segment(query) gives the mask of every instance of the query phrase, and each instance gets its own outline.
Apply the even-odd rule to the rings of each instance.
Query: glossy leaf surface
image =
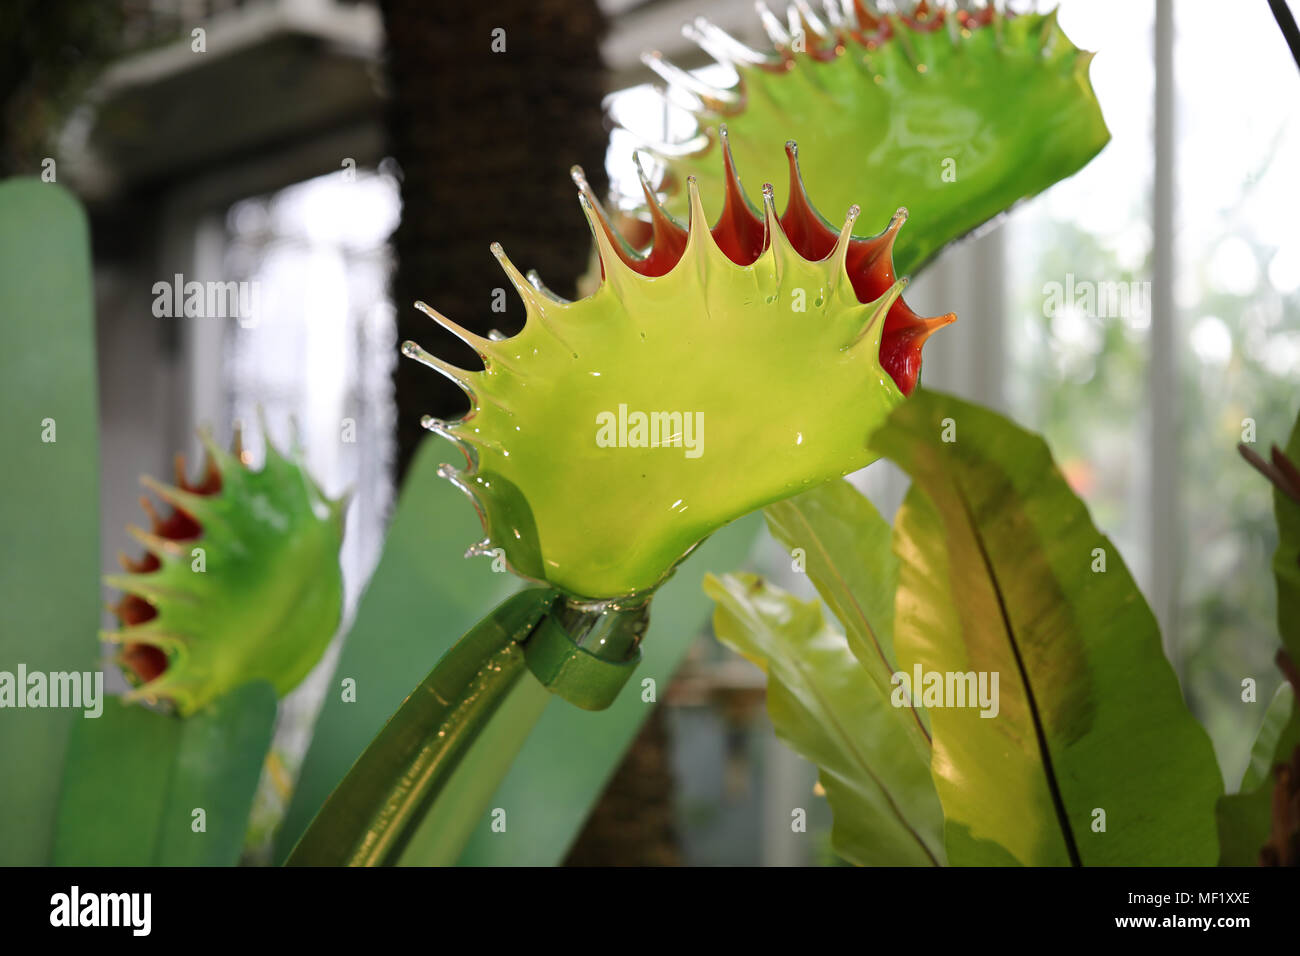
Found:
[[[1218,859],[1213,807],[1223,788],[1210,741],[1188,711],[1162,649],[1155,620],[1112,543],[1095,529],[1084,506],[1064,481],[1043,440],[988,410],[939,393],[918,391],[873,439],[873,447],[902,466],[915,481],[895,523],[895,548],[901,562],[895,621],[895,648],[904,671],[945,675],[998,676],[996,707],[961,706],[955,681],[946,695],[919,694],[930,715],[934,744],[932,768],[945,813],[948,855],[954,864],[1097,865],[1207,865]]]
[[[900,724],[908,718],[872,683],[843,635],[827,623],[819,602],[803,602],[751,574],[706,578],[705,590],[715,601],[714,629],[719,639],[764,670],[768,674],[767,708],[779,738],[819,767],[821,783],[834,813],[833,846],[844,858],[863,865],[940,865],[944,859],[942,840],[943,817],[929,772],[928,754],[918,753]]]

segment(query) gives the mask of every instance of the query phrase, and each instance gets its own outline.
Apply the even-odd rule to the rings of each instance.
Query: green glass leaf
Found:
[[[63,187],[30,178],[0,182],[0,376],[5,412],[0,418],[0,445],[4,450],[4,494],[0,496],[0,537],[6,553],[0,564],[0,604],[5,608],[0,630],[0,670],[14,675],[22,664],[31,673],[98,669],[97,631],[103,606],[99,585],[99,460],[97,382],[89,239],[85,215],[77,201]],[[83,722],[80,710],[70,708],[6,709],[0,710],[0,852],[0,865],[27,866],[49,863],[54,835],[55,815],[68,735],[73,725]]]
[[[157,822],[166,810],[169,784],[182,729],[182,721],[112,697],[105,702],[104,713],[97,720],[83,720],[74,726],[70,742],[65,783],[55,803],[59,817],[52,861],[61,865],[150,865],[156,860],[159,832]]]
[[[518,826],[491,798],[517,758],[521,748],[544,710],[552,703],[553,695],[527,674],[521,673],[471,747],[464,755],[457,770],[441,789],[395,863],[402,866],[445,866],[454,864],[462,854],[476,824],[486,808],[494,823]]]
[[[714,629],[719,639],[763,669],[768,674],[767,707],[778,737],[819,767],[821,782],[834,813],[833,847],[848,860],[865,865],[942,865],[942,817],[926,757],[918,753],[900,724],[908,719],[904,710],[892,706],[888,695],[875,688],[843,635],[828,625],[819,602],[803,602],[752,575],[707,576],[704,590],[715,600]]]
[[[231,866],[238,862],[263,763],[271,742],[277,711],[275,690],[267,682],[242,684],[193,717],[182,719],[109,697],[100,718],[76,721],[69,746],[64,784],[59,801],[54,857],[55,865],[98,866]]]
[[[856,202],[869,222],[885,220],[899,205],[909,207],[913,226],[898,241],[894,259],[900,274],[914,273],[948,243],[1080,169],[1110,140],[1087,75],[1092,55],[1075,47],[1058,26],[1055,13],[1006,14],[989,6],[975,12],[937,8],[911,16],[872,16],[856,6],[851,14],[825,23],[809,18],[808,7],[790,8],[797,35],[765,15],[772,50],[750,50],[700,18],[687,32],[708,54],[737,71],[738,86],[715,91],[652,54],[646,60],[691,102],[701,131],[691,142],[648,147],[667,167],[670,211],[685,215],[687,177],[697,177],[710,216],[723,208],[717,152],[720,125],[725,123],[736,159],[752,187],[786,180],[777,148],[789,139],[803,146],[804,170],[814,204],[832,218]]]
[[[920,693],[930,715],[934,744],[933,772],[944,809],[948,855],[955,865],[1018,862],[1027,865],[1211,865],[1218,857],[1213,807],[1223,788],[1210,741],[1185,707],[1173,671],[1163,657],[1156,622],[1113,544],[1095,529],[1082,502],[1070,491],[1043,441],[990,411],[937,392],[918,391],[871,441],[874,448],[903,467],[915,481],[895,522],[895,549],[901,562],[895,621],[895,649],[906,672],[998,675],[997,714]]]
[[[551,695],[528,671],[521,645],[554,602],[555,591],[537,588],[515,594],[483,619],[439,661],[436,667],[407,698],[331,794],[288,858],[289,865],[391,865],[399,862],[429,865],[454,863],[482,809]]]

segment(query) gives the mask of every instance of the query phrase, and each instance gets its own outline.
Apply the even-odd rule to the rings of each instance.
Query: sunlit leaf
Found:
[[[1112,543],[1094,528],[1085,507],[1065,483],[1042,440],[988,410],[939,393],[920,391],[896,411],[871,444],[909,472],[915,482],[895,523],[895,545],[901,564],[895,622],[895,648],[905,672],[985,675],[988,689],[997,674],[996,708],[963,706],[953,698],[921,699],[929,712],[934,740],[933,772],[945,813],[948,855],[955,864],[1212,864],[1218,856],[1213,807],[1223,788],[1209,739],[1184,706],[1177,680],[1162,653],[1156,622]]]

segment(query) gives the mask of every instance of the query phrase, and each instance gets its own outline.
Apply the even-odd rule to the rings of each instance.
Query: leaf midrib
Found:
[[[1046,779],[1054,810],[1072,866],[1081,867],[1082,863],[1056,774],[1039,708],[997,575],[964,490],[956,480],[952,484],[992,587],[1004,628],[1026,696],[1040,755],[1040,760]]]
[[[834,709],[819,691],[816,680],[809,680],[809,675],[797,655],[793,655],[788,663],[799,673],[804,684],[814,696],[826,720],[840,739],[845,750],[875,784],[886,800],[893,814],[930,860],[933,867],[941,865],[921,836],[903,814],[889,788],[872,770],[865,756],[856,746],[854,738],[839,721]]]
[[[888,659],[864,610],[821,539],[799,507],[791,502],[792,510],[806,530],[809,537],[821,555],[843,594],[847,595],[848,600],[866,632],[874,649],[888,672],[892,673],[897,669]],[[909,703],[908,708],[916,726],[924,737],[928,746],[932,746],[932,738],[916,710],[915,703],[908,694]],[[874,681],[883,694],[884,690],[878,681]]]

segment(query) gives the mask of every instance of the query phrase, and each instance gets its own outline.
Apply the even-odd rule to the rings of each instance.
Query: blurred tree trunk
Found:
[[[604,157],[606,140],[601,107],[605,76],[598,45],[605,24],[595,0],[495,0],[491,3],[380,0],[387,33],[390,150],[402,170],[403,216],[393,238],[397,264],[393,285],[399,340],[412,339],[458,366],[482,368],[472,351],[411,306],[419,298],[461,325],[483,335],[495,327],[510,335],[523,325],[523,309],[488,247],[499,240],[522,273],[536,267],[548,286],[569,297],[586,264],[591,239],[568,172],[573,164],[583,165],[597,193],[605,191]],[[400,359],[395,374],[398,427],[397,479],[400,483],[425,432],[418,424],[422,414],[453,418],[469,407],[458,388],[412,360]],[[493,289],[507,289],[508,313],[492,312]]]
[[[536,267],[549,288],[570,297],[590,251],[590,235],[568,172],[573,163],[582,164],[597,195],[605,191],[604,71],[597,46],[605,25],[595,0],[495,0],[491,3],[380,0],[387,34],[389,148],[402,170],[403,215],[393,238],[397,266],[392,285],[399,340],[412,339],[460,367],[481,368],[472,352],[411,306],[421,298],[461,325],[483,335],[495,327],[510,335],[523,325],[523,310],[487,246],[498,240],[522,272]],[[570,856],[569,863],[661,864],[678,862],[671,824],[671,782],[663,720],[657,708],[616,774]],[[425,433],[418,423],[423,414],[453,418],[469,407],[458,388],[415,361],[400,359],[395,374],[398,432],[397,480],[400,484]],[[492,313],[493,289],[506,288],[509,312]]]
[[[43,158],[56,158],[55,141],[57,131],[99,69],[118,52],[125,12],[120,5],[93,0],[64,0],[58,4],[42,0],[5,0],[0,10],[0,108],[0,177],[19,175],[41,176]]]

